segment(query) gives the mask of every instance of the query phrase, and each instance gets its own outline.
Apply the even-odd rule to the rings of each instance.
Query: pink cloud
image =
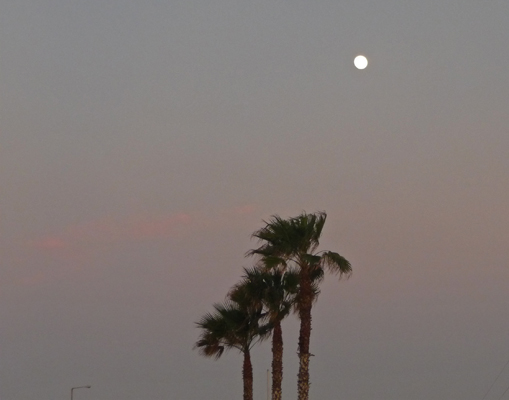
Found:
[[[90,266],[94,264],[95,257],[101,256],[101,249],[107,246],[129,244],[133,242],[145,242],[155,240],[172,240],[170,238],[185,237],[199,231],[207,232],[213,230],[230,229],[234,226],[242,225],[256,216],[254,205],[249,204],[240,206],[226,208],[213,212],[188,214],[180,213],[152,216],[144,215],[133,215],[120,219],[106,217],[70,226],[59,232],[53,232],[13,246],[8,246],[9,253],[4,249],[3,259],[12,269],[4,269],[3,282],[9,281],[13,284],[23,286],[37,286],[47,281],[68,277],[86,270],[90,273]],[[37,265],[43,268],[35,271],[28,266]]]
[[[252,204],[246,204],[248,205],[238,206],[240,207],[235,207],[233,211],[237,214],[249,214],[253,213],[256,209],[256,206]]]
[[[32,249],[59,251],[63,254],[83,245],[103,243],[108,244],[123,242],[151,240],[176,236],[181,236],[189,233],[189,229],[207,229],[211,224],[216,226],[221,220],[221,225],[242,216],[253,214],[256,208],[251,204],[226,209],[213,215],[208,214],[206,217],[198,214],[193,215],[186,213],[180,213],[156,216],[136,215],[129,216],[123,219],[118,219],[107,217],[71,226],[66,229],[59,234],[53,234],[36,239],[30,242]]]
[[[187,214],[178,214],[176,215],[165,216],[154,219],[138,219],[126,224],[123,228],[127,238],[134,239],[146,239],[169,236],[169,235],[176,234],[185,226],[190,224],[192,220],[191,216]]]
[[[45,237],[32,241],[33,248],[34,247],[43,250],[55,250],[62,249],[66,247],[66,242],[61,238],[53,236],[47,236],[49,237]]]
[[[29,242],[30,247],[40,250],[47,250],[63,252],[84,244],[103,243],[113,243],[131,241],[147,240],[181,234],[184,228],[188,227],[193,222],[193,218],[188,214],[180,213],[180,214],[152,217],[140,216],[132,216],[124,220],[118,220],[108,217],[72,226],[69,227],[59,234],[54,234],[35,239]]]

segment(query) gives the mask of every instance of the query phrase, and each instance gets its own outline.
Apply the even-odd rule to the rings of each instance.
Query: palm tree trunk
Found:
[[[313,292],[309,272],[306,268],[301,271],[300,287],[299,316],[301,324],[300,326],[299,341],[299,361],[298,384],[298,400],[309,400],[309,389],[310,385],[309,380],[309,364],[310,356],[309,349],[311,329],[311,310],[313,298]]]
[[[243,390],[244,388],[243,399],[246,400],[253,400],[253,373],[250,355],[249,349],[248,351],[244,351],[243,372]]]
[[[273,356],[272,365],[272,400],[282,400],[282,389],[283,367],[283,340],[282,335],[281,322],[279,321],[274,325],[272,344],[272,352]]]

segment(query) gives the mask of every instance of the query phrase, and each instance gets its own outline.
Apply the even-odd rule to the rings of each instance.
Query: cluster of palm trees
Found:
[[[311,328],[311,308],[319,293],[319,284],[323,280],[326,270],[340,276],[351,274],[351,264],[338,253],[330,251],[317,251],[319,241],[327,216],[325,212],[304,213],[296,217],[284,219],[275,214],[260,230],[253,232],[253,237],[259,240],[260,246],[249,251],[246,255],[256,257],[255,267],[244,269],[244,274],[240,282],[233,286],[229,292],[224,303],[214,305],[214,311],[203,316],[197,323],[202,332],[195,346],[203,356],[219,358],[225,350],[235,348],[244,355],[243,370],[244,400],[253,400],[253,377],[250,351],[254,345],[272,336],[272,400],[281,400],[282,394],[283,362],[283,342],[281,322],[293,310],[300,318],[300,329],[298,345],[299,366],[298,379],[298,400],[309,400],[309,348]]]

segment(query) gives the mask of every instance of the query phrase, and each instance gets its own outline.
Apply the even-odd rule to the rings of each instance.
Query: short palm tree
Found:
[[[298,275],[293,271],[289,269],[285,271],[281,269],[267,269],[262,264],[254,268],[244,270],[245,274],[242,281],[233,288],[230,295],[232,299],[238,299],[241,301],[249,301],[253,303],[255,307],[263,306],[265,316],[272,330],[272,400],[281,400],[282,396],[283,362],[283,341],[281,323],[284,318],[289,314],[293,306],[298,287]]]
[[[202,329],[202,332],[194,347],[200,349],[200,354],[206,357],[213,357],[217,359],[227,350],[234,348],[240,351],[244,356],[242,373],[243,379],[243,400],[253,400],[253,373],[251,361],[250,350],[255,344],[268,336],[269,331],[269,327],[260,323],[262,315],[262,307],[253,307],[242,302],[237,302],[229,299],[224,304],[214,304],[214,312],[208,313],[197,322],[198,327]]]
[[[255,255],[260,256],[263,263],[272,268],[282,268],[293,267],[297,269],[299,277],[299,287],[295,303],[296,308],[300,321],[300,327],[298,348],[299,360],[298,385],[298,400],[309,400],[309,361],[310,357],[309,348],[311,328],[311,313],[312,305],[318,294],[318,283],[323,279],[325,270],[342,276],[351,274],[351,265],[347,260],[336,252],[326,251],[316,251],[327,216],[325,212],[320,212],[308,214],[304,212],[296,217],[284,219],[276,215],[266,222],[266,226],[252,234],[262,243],[261,246],[248,252],[248,255]]]

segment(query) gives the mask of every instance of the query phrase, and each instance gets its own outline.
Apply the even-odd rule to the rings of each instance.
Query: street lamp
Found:
[[[83,386],[75,387],[71,388],[71,400],[73,400],[73,392],[75,389],[86,388],[91,388],[91,386],[89,385],[85,386]]]

